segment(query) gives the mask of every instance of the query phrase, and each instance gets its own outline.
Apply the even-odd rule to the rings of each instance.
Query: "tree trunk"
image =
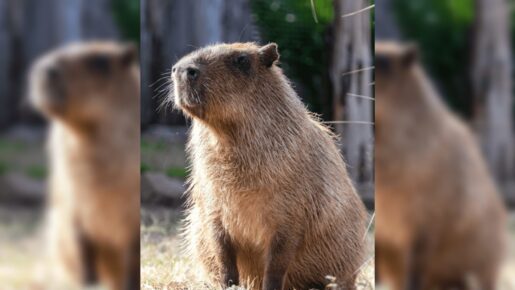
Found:
[[[510,39],[509,14],[510,9],[507,0],[475,0],[476,12],[474,53],[472,74],[474,97],[474,122],[481,140],[482,146],[491,169],[495,177],[503,184],[514,177],[515,158],[513,142],[512,95],[512,82],[511,78],[512,62]]]
[[[9,81],[9,71],[11,55],[9,26],[10,20],[7,1],[0,1],[0,128],[4,128],[12,117],[10,106],[10,101],[11,99],[9,93],[10,86]]]
[[[44,1],[36,0],[25,0],[24,17],[25,21],[24,25],[25,33],[24,45],[26,49],[26,57],[30,61],[37,57],[41,54],[60,45],[81,40],[100,39],[116,40],[119,36],[114,19],[111,7],[112,4],[110,0],[48,0]]]
[[[81,40],[96,39],[117,39],[119,35],[111,9],[112,0],[105,0],[1,0],[0,5],[0,129],[11,125],[17,121],[32,120],[34,116],[28,108],[20,106],[24,97],[26,79],[25,78],[30,65],[37,57],[50,50],[64,44]]]
[[[345,121],[350,123],[335,125],[336,132],[342,137],[342,151],[348,165],[350,176],[358,187],[365,186],[369,189],[373,181],[373,125],[373,101],[359,96],[373,97],[372,72],[371,40],[370,29],[371,16],[370,9],[351,16],[344,16],[370,6],[369,0],[334,0],[335,12],[333,53],[330,72],[333,89],[333,101],[334,117],[336,121]]]
[[[375,12],[376,23],[375,28],[375,38],[379,40],[396,40],[400,39],[400,35],[393,11],[393,5],[392,0],[382,0],[380,1],[376,1]]]

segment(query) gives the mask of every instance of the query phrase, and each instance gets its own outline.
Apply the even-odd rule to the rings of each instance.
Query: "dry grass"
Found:
[[[142,290],[160,289],[185,289],[184,285],[189,289],[208,289],[203,285],[195,282],[194,274],[197,270],[190,260],[179,252],[179,240],[177,236],[177,226],[181,216],[177,211],[163,208],[143,208],[142,213],[142,258],[141,262],[142,284]],[[41,220],[41,211],[32,209],[0,207],[0,289],[4,290],[17,289],[41,289],[34,286],[42,251],[40,230]],[[506,263],[502,271],[498,290],[515,290],[515,213],[510,220],[510,251],[506,258]],[[358,283],[361,290],[374,289],[374,271],[372,263],[368,263],[361,271]],[[373,249],[373,244],[369,243],[369,249]],[[367,239],[371,242],[370,235]],[[385,289],[378,286],[377,289]]]
[[[198,290],[203,289],[210,290],[207,286],[197,281],[194,274],[198,269],[180,250],[180,241],[178,235],[178,225],[182,215],[179,212],[164,208],[144,208],[142,211],[142,223],[141,227],[142,243],[142,258],[141,262],[142,290],[151,290],[164,289],[168,290],[191,289]],[[358,290],[369,290],[374,289],[374,264],[372,258],[367,261],[360,270],[357,283]],[[367,240],[369,241],[368,250],[372,256],[373,251],[372,234],[368,234]],[[238,287],[231,288],[232,289],[245,290]]]
[[[22,208],[0,207],[0,273],[1,289],[32,289],[36,279],[39,259],[41,236],[39,229],[40,225],[41,212],[37,210]]]

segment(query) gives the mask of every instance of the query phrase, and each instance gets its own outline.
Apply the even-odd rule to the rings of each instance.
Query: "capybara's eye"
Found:
[[[236,67],[243,71],[247,71],[250,67],[250,60],[248,55],[246,54],[241,54],[235,57],[233,62]]]
[[[390,72],[391,68],[391,61],[389,57],[382,55],[376,55],[375,58],[375,66],[377,71],[380,72]]]
[[[91,71],[103,74],[107,74],[109,72],[110,68],[110,61],[108,56],[100,55],[95,55],[86,59],[86,65]]]

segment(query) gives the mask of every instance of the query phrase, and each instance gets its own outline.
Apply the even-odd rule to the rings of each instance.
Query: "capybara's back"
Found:
[[[503,252],[504,242],[505,211],[498,192],[480,152],[474,136],[461,120],[448,111],[433,89],[418,62],[416,48],[393,43],[377,43],[376,48],[376,202],[377,217],[376,238],[377,271],[380,279],[395,289],[468,289],[473,286],[479,289],[494,289]]]

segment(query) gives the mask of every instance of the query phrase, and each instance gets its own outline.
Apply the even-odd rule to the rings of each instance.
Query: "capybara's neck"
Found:
[[[104,122],[96,124],[83,124],[80,126],[76,124],[69,124],[57,121],[53,121],[51,125],[50,140],[50,154],[52,170],[54,170],[58,167],[66,167],[72,175],[74,171],[89,175],[96,175],[115,176],[123,172],[134,170],[133,167],[139,164],[139,125],[137,121],[127,119],[123,116],[114,116]]]
[[[280,72],[265,85],[255,87],[251,94],[242,96],[240,99],[249,102],[241,106],[247,107],[242,109],[245,113],[236,118],[226,122],[207,122],[200,120],[193,119],[193,130],[200,131],[207,131],[201,134],[209,134],[216,138],[219,142],[225,146],[266,146],[267,143],[294,142],[296,138],[302,138],[305,132],[301,132],[311,126],[310,122],[312,118],[307,110],[289,83]]]

